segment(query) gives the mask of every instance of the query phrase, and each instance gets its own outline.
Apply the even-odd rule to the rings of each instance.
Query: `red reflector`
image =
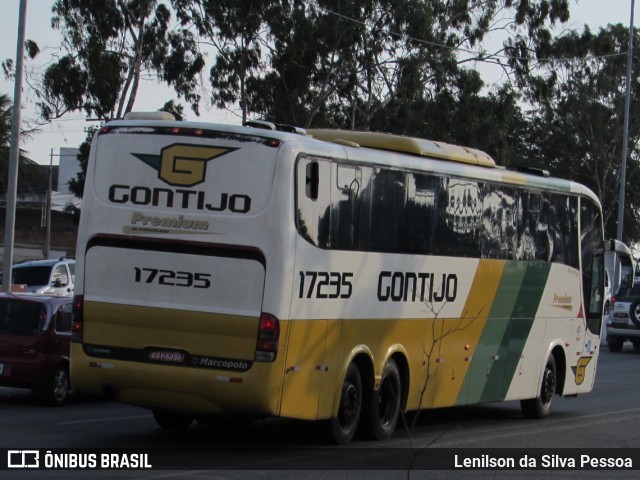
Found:
[[[264,341],[258,342],[257,350],[267,352],[271,352],[275,351],[275,348],[277,348],[277,344],[274,345],[274,342]]]
[[[171,128],[170,132],[173,134],[179,134],[181,130],[180,129],[179,127],[175,127]]]
[[[194,131],[194,135],[198,136],[202,136],[204,133],[205,132],[201,129],[195,129]]]
[[[100,134],[105,134],[109,133],[111,129],[109,128],[111,127],[102,127],[100,130]]]

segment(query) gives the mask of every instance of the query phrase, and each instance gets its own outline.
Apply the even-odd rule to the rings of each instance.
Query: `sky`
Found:
[[[75,148],[85,139],[85,130],[92,124],[86,121],[83,112],[74,112],[67,115],[60,120],[43,127],[28,139],[20,143],[20,148],[27,152],[27,156],[38,163],[48,165],[52,159],[54,165],[58,164],[57,155],[60,148],[66,147]],[[620,23],[629,26],[631,7],[631,0],[571,0],[571,16],[568,26],[580,29],[586,24],[594,31],[610,23]],[[28,0],[25,38],[33,40],[39,45],[41,52],[33,66],[44,69],[55,53],[59,51],[59,33],[51,27],[51,6],[54,0]],[[7,59],[15,59],[20,0],[1,0],[3,9],[0,18],[0,30],[2,37],[0,44],[0,61]],[[147,80],[140,89],[135,109],[139,111],[154,111],[169,98],[178,98],[167,90]],[[199,119],[185,106],[188,120],[193,120],[240,124],[240,119],[232,112],[215,110],[202,105]],[[23,124],[35,118],[35,98],[26,84],[22,96],[22,118]],[[14,82],[6,80],[3,75],[0,79],[0,94],[7,94],[12,100],[14,95]],[[638,27],[640,3],[636,2],[634,20],[634,25]]]

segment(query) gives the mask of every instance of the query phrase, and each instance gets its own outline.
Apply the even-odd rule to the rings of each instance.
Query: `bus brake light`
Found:
[[[279,321],[275,316],[263,312],[260,317],[255,359],[259,362],[273,362],[275,359],[277,354],[279,337]]]
[[[83,326],[83,295],[77,295],[73,297],[72,312],[72,340],[82,342]]]

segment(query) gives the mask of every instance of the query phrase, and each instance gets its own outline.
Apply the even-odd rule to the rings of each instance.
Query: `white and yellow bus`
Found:
[[[130,114],[126,119],[105,124],[94,136],[86,180],[78,241],[71,376],[74,389],[151,409],[161,427],[184,428],[195,420],[227,415],[324,420],[337,443],[349,442],[357,428],[373,439],[388,439],[403,411],[520,399],[525,416],[547,417],[555,394],[571,397],[591,390],[595,376],[603,309],[603,235],[601,209],[597,197],[582,185],[554,178],[541,171],[520,172],[499,168],[484,152],[420,139],[374,133],[331,130],[282,131],[270,124],[246,127],[174,121],[154,114]]]

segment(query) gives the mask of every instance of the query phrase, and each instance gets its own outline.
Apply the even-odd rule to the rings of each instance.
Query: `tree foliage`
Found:
[[[11,136],[11,126],[12,108],[11,99],[5,94],[0,94],[0,192],[3,196],[6,195],[7,189]],[[39,181],[37,166],[36,162],[28,158],[22,150],[20,150],[18,159],[20,176],[19,177],[19,186],[21,191],[35,191],[33,186]]]
[[[44,119],[58,118],[70,111],[84,110],[86,114],[101,119],[118,118],[133,109],[144,75],[169,85],[197,111],[200,98],[197,77],[204,66],[204,57],[198,50],[196,38],[186,27],[171,27],[171,7],[160,0],[56,0],[53,7],[52,26],[61,31],[65,53],[47,68],[42,80],[39,105]]]
[[[528,55],[515,43],[510,46],[519,53],[513,60],[517,70],[517,80],[531,109],[527,119],[528,131],[523,141],[530,148],[520,155],[519,162],[552,170],[557,175],[575,180],[590,187],[601,198],[607,235],[614,239],[616,235],[624,112],[628,39],[628,28],[621,25],[610,25],[596,33],[586,29],[582,32],[570,32],[560,37],[550,40]],[[625,218],[625,239],[632,244],[640,238],[640,192],[634,186],[640,178],[640,152],[637,147],[640,136],[640,112],[633,107],[630,112]],[[640,94],[640,65],[636,61],[632,75],[631,104],[635,105]],[[633,49],[640,48],[637,39]]]
[[[213,41],[218,53],[210,71],[213,89],[212,99],[217,107],[229,107],[239,102],[245,118],[247,111],[266,118],[303,126],[331,125],[346,128],[369,128],[374,121],[406,114],[406,106],[437,100],[441,96],[456,98],[458,94],[478,95],[483,85],[476,73],[464,68],[465,64],[479,59],[481,50],[473,51],[488,35],[496,30],[496,18],[510,14],[513,20],[510,26],[524,39],[539,42],[548,36],[547,27],[554,22],[568,18],[568,1],[520,0],[457,1],[439,0],[359,0],[344,2],[339,0],[238,2],[232,1],[195,0],[191,2],[175,2],[181,6],[179,16],[185,22],[191,21]],[[398,124],[388,120],[384,126],[402,134],[407,122]]]
[[[174,2],[182,23],[195,25],[200,35],[205,36],[217,51],[210,73],[212,104],[219,108],[240,107],[243,122],[250,114],[269,120],[303,126],[372,129],[462,143],[489,150],[502,164],[510,161],[510,125],[521,121],[517,95],[507,85],[486,94],[486,86],[476,71],[465,66],[477,61],[500,58],[501,48],[489,53],[481,46],[489,35],[506,31],[520,41],[540,44],[550,37],[549,30],[555,23],[569,19],[568,1],[522,0],[457,1],[439,0],[357,0],[350,2],[335,0],[271,0],[242,2],[211,0],[194,0],[190,2]]]

